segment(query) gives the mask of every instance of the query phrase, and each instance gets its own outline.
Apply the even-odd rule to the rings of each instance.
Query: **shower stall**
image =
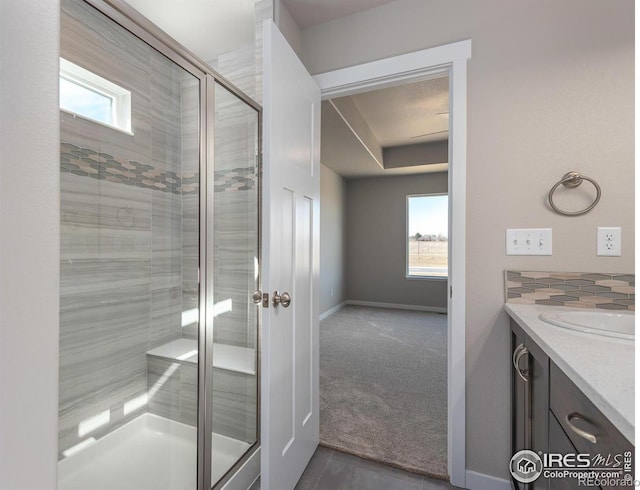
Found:
[[[63,0],[61,18],[61,133],[60,137],[61,223],[59,442],[59,489],[199,490],[228,483],[239,467],[256,454],[259,444],[259,307],[251,299],[260,282],[260,199],[261,107],[203,63],[119,3],[76,0]]]

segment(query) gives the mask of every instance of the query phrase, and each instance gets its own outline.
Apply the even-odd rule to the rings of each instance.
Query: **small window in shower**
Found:
[[[71,114],[118,129],[131,134],[131,92],[108,80],[92,72],[61,58],[60,63],[60,109]]]

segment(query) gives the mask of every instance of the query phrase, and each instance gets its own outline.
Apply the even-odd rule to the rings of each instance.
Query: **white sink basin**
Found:
[[[635,316],[633,312],[624,312],[582,311],[568,311],[564,312],[555,310],[540,314],[540,319],[548,323],[561,327],[588,333],[611,337],[633,340],[635,339]]]

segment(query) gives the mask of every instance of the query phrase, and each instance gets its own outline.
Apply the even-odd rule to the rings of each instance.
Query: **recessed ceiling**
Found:
[[[365,177],[416,174],[446,171],[448,167],[447,163],[414,166],[385,169],[376,161],[341,116],[333,105],[325,100],[322,104],[321,151],[321,162],[345,178],[361,178]]]
[[[448,139],[449,83],[449,77],[442,77],[412,84],[372,91],[351,96],[354,103],[376,137],[381,146],[385,147],[444,140]]]
[[[322,129],[321,162],[346,178],[403,174],[414,174],[446,171],[448,167],[449,87],[449,78],[445,76],[400,86],[381,89],[322,102]]]
[[[342,17],[373,8],[384,4],[391,3],[396,0],[287,0],[281,0],[293,18],[301,29],[317,25]]]

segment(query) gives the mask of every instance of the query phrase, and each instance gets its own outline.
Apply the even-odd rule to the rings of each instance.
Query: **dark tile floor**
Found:
[[[446,482],[421,476],[330,449],[319,446],[297,485],[295,490],[432,490],[453,489],[457,488]],[[258,483],[253,485],[251,490],[256,490],[260,488]]]

